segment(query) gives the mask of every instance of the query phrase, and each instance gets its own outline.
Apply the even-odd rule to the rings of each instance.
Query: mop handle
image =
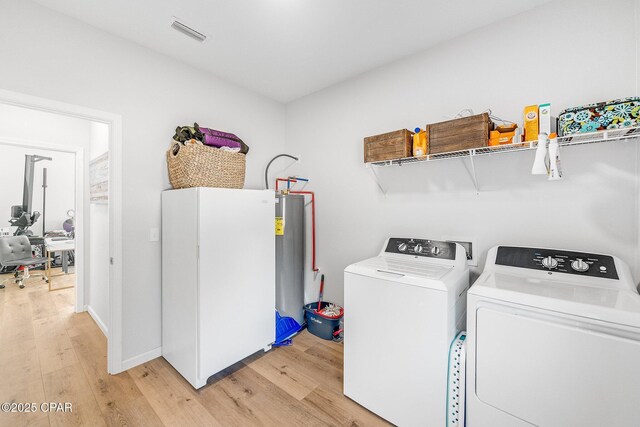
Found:
[[[320,292],[319,290],[318,306],[317,311],[320,311],[321,309],[323,296],[324,280],[324,274],[322,274],[321,277]]]

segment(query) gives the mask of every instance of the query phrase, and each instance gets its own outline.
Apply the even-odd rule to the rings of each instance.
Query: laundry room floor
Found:
[[[161,357],[113,377],[107,374],[107,343],[105,337],[87,313],[73,313],[74,288],[49,292],[46,283],[32,280],[24,290],[9,283],[0,295],[0,402],[72,402],[72,413],[0,413],[0,427],[28,425],[149,426],[244,426],[248,425],[311,426],[343,425],[348,426],[378,426],[390,424],[342,395],[343,344],[322,340],[305,331],[295,338],[293,346],[277,348],[267,353],[259,352],[212,378],[210,384],[196,391]]]
[[[375,426],[390,425],[382,419],[342,395],[342,344],[324,341],[305,331],[295,338],[294,346],[277,348],[267,353],[258,353],[233,366],[210,380],[210,384],[196,392],[162,357],[128,371],[136,384],[164,423],[168,425],[184,423],[188,424],[234,426],[259,425],[298,426]]]

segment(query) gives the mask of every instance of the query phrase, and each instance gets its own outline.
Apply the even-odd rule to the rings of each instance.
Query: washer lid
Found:
[[[346,268],[345,272],[395,281],[408,284],[442,290],[448,290],[443,281],[446,275],[454,269],[455,266],[421,261],[414,261],[382,256],[378,256],[351,265]]]
[[[469,294],[570,314],[578,316],[637,327],[640,327],[640,295],[629,290],[616,288],[607,288],[564,280],[556,274],[553,279],[525,276],[496,271],[484,272],[469,290]]]

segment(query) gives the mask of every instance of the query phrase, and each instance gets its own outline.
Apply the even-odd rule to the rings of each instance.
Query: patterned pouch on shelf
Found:
[[[612,101],[586,105],[565,109],[559,116],[559,129],[561,137],[573,134],[593,132],[608,129],[616,129],[626,127],[635,127],[640,125],[640,97],[631,97]]]

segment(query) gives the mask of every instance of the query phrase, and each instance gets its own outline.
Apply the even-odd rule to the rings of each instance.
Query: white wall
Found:
[[[25,155],[39,155],[52,158],[52,161],[42,161],[35,163],[32,211],[43,213],[43,168],[47,167],[47,196],[45,221],[46,219],[46,231],[63,229],[63,222],[68,219],[67,210],[75,208],[75,154],[44,150],[30,149],[2,144],[3,135],[0,130],[0,161],[2,165],[2,179],[0,179],[0,228],[9,227],[10,210],[11,206],[22,205]],[[42,235],[43,218],[41,217],[31,229],[35,235]],[[13,233],[16,227],[10,227]]]
[[[106,335],[109,325],[109,204],[90,203],[89,214],[89,236],[90,240],[89,247],[89,281],[85,298],[89,309],[92,315]],[[101,123],[91,123],[90,133],[89,162],[108,151],[109,139],[109,127]]]
[[[488,108],[501,117],[520,122],[524,105],[551,102],[555,116],[565,107],[637,94],[635,1],[627,0],[606,1],[556,1],[505,22],[473,32],[418,55],[378,69],[287,105],[287,151],[301,155],[303,161],[286,172],[312,178],[306,189],[317,191],[318,264],[326,276],[325,299],[342,302],[343,268],[351,263],[377,254],[387,236],[427,237],[468,236],[477,238],[481,252],[499,243],[580,249],[616,254],[637,269],[638,241],[637,141],[567,148],[561,152],[566,176],[562,182],[547,182],[544,177],[529,175],[534,152],[477,158],[476,164],[481,191],[477,196],[462,159],[380,170],[381,182],[389,191],[383,196],[363,163],[363,137],[389,131],[419,126],[449,118],[467,107],[479,113]],[[318,281],[308,278],[307,300],[317,296]]]
[[[6,138],[48,143],[58,145],[66,145],[76,147],[87,147],[90,130],[90,121],[81,119],[52,114],[48,112],[32,110],[5,104],[0,104],[0,135]],[[4,43],[0,43],[0,49],[4,48]]]
[[[261,175],[268,159],[282,150],[284,143],[284,107],[277,102],[261,97],[136,45],[25,0],[0,0],[0,58],[11,58],[11,66],[0,67],[0,86],[5,89],[120,114],[123,120],[123,252],[123,277],[123,358],[140,361],[136,356],[156,354],[161,343],[160,290],[161,251],[159,242],[148,242],[150,227],[160,227],[160,192],[169,187],[165,163],[165,154],[176,125],[194,121],[238,134],[252,147],[247,159],[247,188],[263,188]]]

